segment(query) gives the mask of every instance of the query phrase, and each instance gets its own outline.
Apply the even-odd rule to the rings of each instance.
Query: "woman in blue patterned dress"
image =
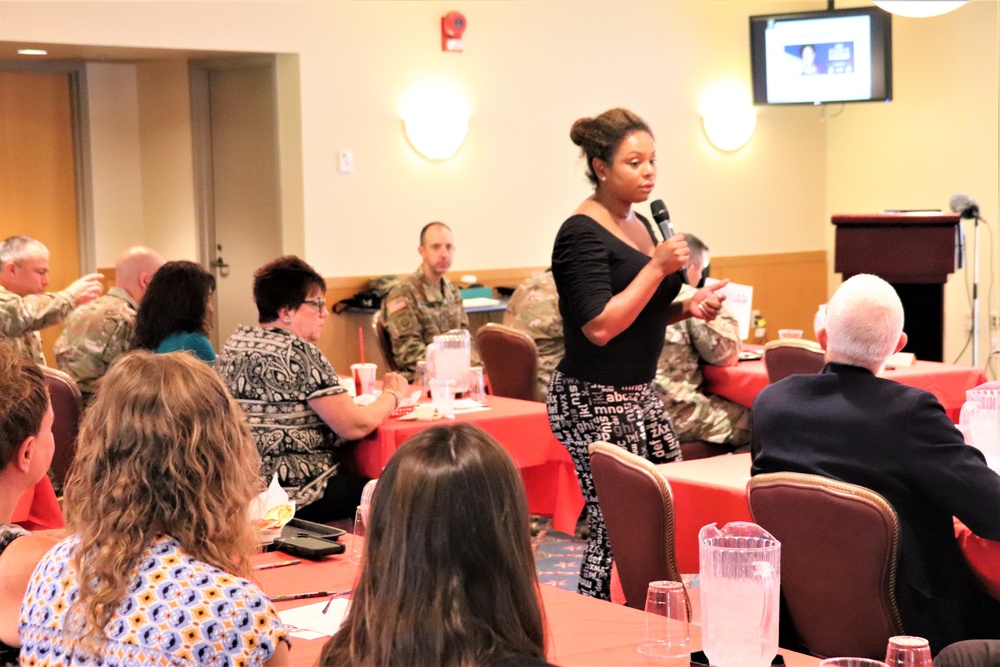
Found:
[[[105,667],[161,665],[173,667],[207,665],[252,667],[285,662],[287,636],[270,601],[247,577],[256,535],[249,518],[250,502],[263,487],[259,475],[260,460],[243,421],[242,413],[212,370],[186,353],[155,355],[144,351],[130,353],[113,364],[82,424],[76,461],[66,486],[67,521],[75,534],[48,553],[34,571],[20,614],[21,663],[37,667],[99,664]]]
[[[344,441],[359,440],[373,431],[394,411],[407,388],[407,381],[397,373],[385,373],[381,395],[368,405],[356,405],[325,356],[316,345],[328,315],[325,303],[326,282],[312,267],[298,257],[285,256],[268,263],[256,271],[253,292],[259,315],[260,327],[239,326],[229,339],[214,366],[246,413],[252,436],[263,459],[262,473],[269,479],[276,471],[279,481],[297,504],[297,517],[323,522],[353,516],[366,479],[339,470]]]

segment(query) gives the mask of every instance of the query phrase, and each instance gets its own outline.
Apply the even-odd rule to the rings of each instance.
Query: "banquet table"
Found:
[[[424,429],[437,425],[466,422],[480,427],[496,439],[511,456],[522,477],[526,490],[530,512],[553,517],[553,528],[572,535],[584,503],[573,463],[567,451],[551,432],[545,404],[490,395],[488,401],[489,410],[459,414],[452,420],[425,421],[390,419],[356,445],[344,463],[352,471],[373,478],[378,477],[391,456],[405,440]]]
[[[887,369],[880,373],[882,377],[931,392],[940,402],[953,422],[958,423],[961,408],[966,399],[965,392],[987,381],[985,373],[978,368],[926,361],[917,361],[911,366],[903,366]],[[756,396],[768,383],[766,371],[762,360],[740,361],[736,365],[725,367],[703,365],[704,391],[721,396],[750,408]]]
[[[669,482],[674,500],[675,520],[675,543],[678,565],[681,572],[692,573],[699,571],[697,534],[701,527],[714,522],[721,526],[732,521],[752,521],[746,498],[746,485],[750,477],[751,454],[737,454],[664,464],[656,466]],[[956,520],[956,536],[965,556],[971,567],[991,595],[1000,600],[1000,570],[995,565],[1000,562],[1000,542],[986,540],[972,534],[969,529]]]
[[[64,524],[63,516],[51,483],[47,476],[43,476],[38,483],[24,494],[16,506],[13,517],[13,522],[29,530],[34,531],[62,528]]]
[[[645,613],[638,610],[587,597],[543,584],[540,589],[546,619],[548,643],[547,658],[551,663],[565,667],[626,667],[651,663],[636,651],[645,630]],[[327,590],[343,590],[353,587],[358,567],[351,563],[345,555],[328,558],[318,563],[303,562],[299,565],[255,572],[254,577],[267,595],[302,593],[320,588]],[[326,637],[308,640],[293,637],[289,664],[297,666],[314,665],[326,641]],[[788,667],[813,667],[819,664],[819,659],[781,649]],[[317,602],[317,598],[274,603],[279,611]],[[279,553],[259,555],[255,562],[280,561],[289,557]],[[691,626],[694,648],[700,648],[700,628],[696,625]],[[352,538],[345,536],[347,543]]]

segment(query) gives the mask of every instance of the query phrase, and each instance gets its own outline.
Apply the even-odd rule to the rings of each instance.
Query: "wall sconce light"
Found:
[[[462,145],[467,134],[470,109],[463,91],[451,81],[428,81],[414,86],[404,96],[400,104],[400,113],[403,119],[406,136],[413,147],[421,154],[431,160],[444,160],[453,156]]]
[[[744,146],[752,137],[756,127],[756,112],[750,101],[749,94],[745,87],[737,84],[720,84],[715,86],[704,95],[699,106],[699,112],[702,117],[704,130],[711,143],[722,151],[735,151]]]
[[[910,17],[929,17],[947,13],[966,4],[967,0],[873,0],[874,4],[884,10],[894,14]]]

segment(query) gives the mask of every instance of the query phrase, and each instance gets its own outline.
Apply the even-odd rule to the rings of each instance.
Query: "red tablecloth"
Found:
[[[925,361],[918,361],[912,366],[884,370],[881,376],[911,386],[927,390],[936,396],[954,422],[958,422],[960,411],[965,399],[965,391],[988,381],[984,372],[977,368]],[[703,367],[705,381],[704,391],[722,396],[750,408],[755,397],[768,383],[767,376],[763,361],[742,361],[733,366],[721,367],[707,365]]]
[[[965,557],[971,568],[983,584],[988,593],[993,597],[1000,600],[1000,542],[990,540],[976,536],[959,520],[955,519],[956,536]]]
[[[692,573],[699,571],[697,534],[701,527],[713,522],[721,526],[731,521],[750,521],[751,517],[746,498],[746,485],[750,477],[750,454],[738,454],[658,465],[658,469],[669,481],[674,499],[676,548],[678,564],[681,572]],[[963,551],[974,572],[978,575],[991,595],[1000,600],[1000,543],[979,538],[956,519],[956,536]]]
[[[33,531],[60,528],[64,526],[64,519],[51,483],[46,475],[32,488],[27,491],[18,503],[14,511],[13,522]]]
[[[682,573],[695,573],[699,571],[699,559],[697,535],[702,526],[715,522],[721,527],[731,521],[751,521],[750,514],[746,499],[745,485],[750,476],[750,454],[736,454],[659,465],[658,469],[669,481],[673,498],[675,514],[675,542],[678,566]]]
[[[531,513],[553,517],[553,527],[572,535],[584,503],[573,463],[567,451],[551,433],[545,404],[492,396],[488,398],[490,410],[457,415],[454,421],[405,421],[390,419],[369,436],[362,440],[348,457],[347,467],[371,478],[377,477],[391,456],[406,439],[428,427],[461,421],[475,424],[493,436],[508,452],[522,475]]]
[[[640,611],[561,590],[551,586],[541,586],[540,591],[546,619],[548,642],[547,659],[563,667],[588,666],[621,667],[651,664],[636,651],[645,630],[645,614]],[[326,559],[319,563],[310,563],[257,572],[255,577],[267,595],[299,593],[316,590],[341,590],[352,587],[356,577],[357,567],[348,562],[346,554]],[[308,641],[293,638],[290,665],[314,665],[327,638]],[[818,659],[781,650],[788,667],[810,667],[820,664]],[[315,603],[317,599],[275,603],[279,610]],[[285,555],[273,553],[260,556],[258,562],[287,559]],[[692,638],[695,647],[700,647],[700,628],[692,625]]]

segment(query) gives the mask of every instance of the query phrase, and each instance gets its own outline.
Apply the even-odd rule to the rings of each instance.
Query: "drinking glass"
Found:
[[[846,657],[836,657],[827,659],[820,661],[820,667],[888,667],[885,663],[881,661],[864,658]]]
[[[366,535],[366,524],[368,509],[359,505],[356,510],[354,526],[354,530],[351,541],[351,551],[349,559],[351,563],[359,564],[363,561],[364,546],[364,542]]]
[[[932,658],[928,640],[914,636],[896,636],[889,639],[885,661],[888,667],[932,667]]]
[[[469,387],[468,398],[479,403],[485,402],[486,398],[484,375],[482,367],[470,368]]]
[[[780,339],[801,339],[803,335],[803,330],[799,329],[779,329],[778,334]]]
[[[690,663],[691,641],[685,589],[681,582],[671,581],[654,581],[649,583],[645,607],[646,615],[646,625],[643,641],[638,648],[639,653],[655,660],[657,664],[669,667],[687,667]]]
[[[429,382],[433,406],[439,410],[442,414],[448,417],[454,417],[454,403],[456,384],[454,380],[450,379],[434,379]]]

